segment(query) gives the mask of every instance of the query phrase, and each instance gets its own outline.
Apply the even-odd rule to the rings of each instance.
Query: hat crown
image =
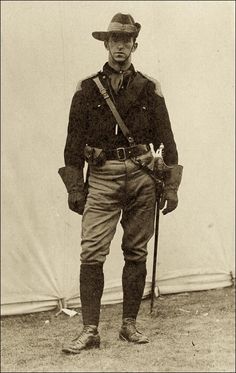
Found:
[[[135,25],[135,23],[133,17],[129,14],[116,13],[118,14],[114,15],[111,21],[111,23],[118,22],[116,23],[126,24]]]

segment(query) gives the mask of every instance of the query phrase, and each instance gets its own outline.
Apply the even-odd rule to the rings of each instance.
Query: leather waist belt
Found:
[[[115,149],[107,150],[105,152],[107,161],[108,160],[115,160],[124,161],[127,159],[135,157],[142,155],[146,153],[150,150],[150,146],[148,145],[139,144],[134,146],[128,147],[120,147]]]

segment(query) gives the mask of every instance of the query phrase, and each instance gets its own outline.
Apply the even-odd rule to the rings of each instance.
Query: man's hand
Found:
[[[70,209],[75,212],[81,215],[83,214],[87,196],[87,191],[86,182],[84,185],[83,173],[83,169],[79,169],[75,167],[71,166],[64,166],[66,167],[61,167],[58,171],[58,172],[62,179],[66,187],[68,194],[68,204]]]
[[[162,210],[165,206],[165,208],[162,212],[164,216],[165,215],[171,212],[177,208],[178,202],[178,196],[177,194],[179,186],[181,182],[183,169],[183,166],[179,165],[174,165],[172,166],[166,166],[164,170],[164,186],[162,196],[161,196],[159,208]]]
[[[166,204],[166,208],[162,211],[163,215],[165,215],[176,209],[178,204],[178,199],[177,192],[174,190],[164,190],[160,200],[160,204],[159,207],[161,211],[165,206]]]
[[[84,214],[83,213],[86,201],[86,197],[84,192],[78,191],[73,191],[68,194],[68,204],[70,209],[80,215]]]

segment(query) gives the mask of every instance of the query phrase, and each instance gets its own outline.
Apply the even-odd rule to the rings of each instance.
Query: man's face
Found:
[[[121,63],[127,60],[132,52],[136,49],[136,43],[134,43],[134,41],[133,37],[123,33],[114,33],[112,34],[111,34],[108,40],[105,44],[106,47],[109,51],[113,58],[116,62]]]

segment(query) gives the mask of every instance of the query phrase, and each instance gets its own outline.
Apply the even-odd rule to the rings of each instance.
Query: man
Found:
[[[152,178],[138,164],[144,164],[152,170],[154,166],[154,159],[149,144],[153,144],[155,151],[162,142],[165,150],[164,160],[167,165],[171,165],[173,172],[166,178],[161,206],[166,214],[177,207],[177,190],[180,180],[174,171],[178,161],[177,151],[165,102],[158,83],[136,71],[130,60],[138,45],[136,39],[142,26],[129,15],[118,13],[112,19],[106,32],[93,32],[93,38],[103,41],[108,53],[108,61],[100,72],[82,81],[78,86],[71,105],[65,151],[65,165],[59,171],[68,191],[68,201],[70,209],[82,215],[82,228],[80,282],[80,293],[84,328],[77,338],[63,347],[63,352],[79,353],[84,349],[100,346],[100,338],[98,329],[101,299],[104,285],[103,266],[122,211],[121,223],[124,231],[122,242],[122,248],[125,262],[122,275],[123,297],[123,315],[121,328],[119,332],[120,339],[134,343],[149,343],[148,338],[136,329],[136,322],[145,284],[146,272],[147,244],[153,234],[156,196],[156,185]],[[107,102],[108,94],[128,129],[128,136],[123,132]],[[86,159],[89,165],[88,185],[84,183],[83,171]],[[97,84],[94,78],[100,78]]]

